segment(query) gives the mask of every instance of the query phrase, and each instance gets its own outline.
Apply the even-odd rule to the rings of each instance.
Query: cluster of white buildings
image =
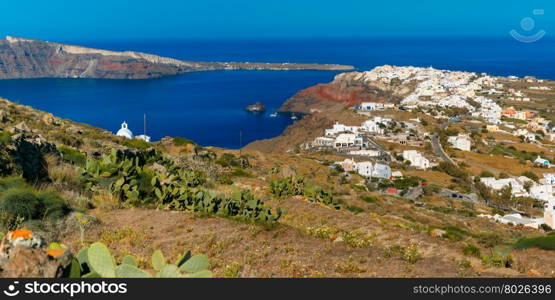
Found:
[[[460,135],[454,136],[449,136],[448,141],[453,147],[454,148],[465,151],[470,151],[471,149],[471,140],[468,135],[458,134]]]
[[[412,82],[417,82],[415,90],[401,101],[401,105],[408,107],[421,107],[432,106],[466,108],[474,116],[483,118],[492,123],[498,123],[500,118],[501,107],[492,100],[481,96],[477,96],[478,92],[485,92],[490,91],[494,88],[502,88],[503,84],[497,83],[497,78],[484,74],[480,74],[468,72],[440,70],[432,68],[408,67],[398,67],[385,65],[366,72],[362,72],[354,79],[365,82],[372,81],[376,81],[389,84],[394,80],[398,80],[402,84]],[[373,103],[359,106],[363,109],[372,110],[379,106]]]
[[[335,136],[341,133],[351,133],[356,134],[364,132],[371,133],[383,134],[384,128],[392,122],[392,119],[378,116],[377,116],[372,119],[365,121],[359,126],[349,126],[336,122],[331,129],[325,129],[325,137]]]
[[[346,172],[355,171],[360,175],[364,177],[371,178],[390,179],[392,177],[392,173],[391,169],[388,165],[379,163],[374,164],[370,161],[356,162],[351,159],[346,159],[343,161],[337,162],[334,164],[340,165]]]
[[[431,165],[430,161],[426,158],[419,152],[415,150],[407,150],[403,151],[402,156],[404,160],[410,162],[410,166],[412,166],[419,169],[427,169],[431,167]]]
[[[529,181],[530,179],[526,177],[522,176],[517,178],[509,178],[497,179],[494,177],[483,177],[479,180],[488,187],[494,190],[500,190],[508,186],[509,186],[513,189],[511,191],[513,196],[518,197],[525,197],[530,196],[524,187],[525,182]]]
[[[541,180],[537,183],[526,177],[522,176],[515,178],[496,179],[492,177],[480,178],[480,181],[493,190],[499,190],[508,186],[512,187],[511,188],[512,195],[516,197],[530,197],[543,202],[544,204],[544,215],[543,222],[553,228],[555,224],[555,197],[554,192],[555,178],[555,174],[550,173],[546,173]],[[496,220],[505,223],[519,224],[524,225],[531,224],[537,227],[537,220],[522,218],[520,224],[518,221],[518,216],[512,215],[510,218],[505,220],[501,217],[496,218]],[[524,186],[526,182],[530,182],[531,186],[528,192]]]
[[[325,130],[324,136],[318,137],[311,143],[316,147],[333,147],[337,149],[341,148],[358,147],[364,147],[364,140],[361,134],[366,133],[379,134],[383,134],[385,129],[392,119],[377,116],[372,119],[365,121],[359,126],[348,126],[337,122],[330,128]]]
[[[371,111],[382,110],[391,109],[395,108],[395,105],[391,103],[370,102],[369,102],[362,102],[362,103],[356,106],[355,108],[356,108],[363,111]]]
[[[501,106],[500,106],[491,99],[481,96],[480,96],[473,99],[473,101],[479,104],[480,106],[479,108],[474,110],[471,114],[474,117],[479,117],[483,118],[487,122],[493,124],[499,124],[501,116],[502,110]]]

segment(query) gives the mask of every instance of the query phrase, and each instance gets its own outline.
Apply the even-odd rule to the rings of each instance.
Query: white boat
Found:
[[[291,118],[292,120],[296,120],[299,118],[295,115],[292,115]]]
[[[269,115],[269,116],[273,118],[278,116],[278,113],[276,112],[272,113]]]

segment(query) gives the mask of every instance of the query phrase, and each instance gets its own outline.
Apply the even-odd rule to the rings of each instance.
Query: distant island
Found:
[[[334,64],[300,63],[272,63],[250,62],[203,62],[187,61],[131,51],[118,52],[31,39],[7,36],[5,40],[0,40],[0,79],[37,78],[88,78],[121,79],[147,79],[198,71],[231,70],[337,70],[344,71],[354,69],[354,66]]]
[[[254,103],[247,106],[245,109],[250,112],[257,113],[263,113],[266,109],[264,105],[260,102],[258,101]]]

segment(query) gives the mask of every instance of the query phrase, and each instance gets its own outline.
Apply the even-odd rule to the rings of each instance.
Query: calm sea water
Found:
[[[114,132],[118,130],[122,121],[127,121],[135,134],[141,134],[143,114],[148,114],[148,134],[157,140],[165,136],[181,136],[189,138],[201,144],[232,148],[240,147],[239,131],[243,134],[242,145],[254,140],[277,136],[293,121],[287,116],[272,118],[268,115],[297,91],[315,84],[331,81],[338,72],[320,71],[218,71],[193,73],[151,80],[30,79],[0,81],[0,96],[53,113],[59,116],[94,125]],[[425,66],[432,66],[436,68],[490,73],[496,75],[534,75],[542,78],[555,79],[555,40],[545,39],[535,43],[525,44],[508,38],[455,39],[388,39],[248,40],[100,41],[62,41],[70,43],[115,50],[134,50],[183,59],[205,61],[239,61],[336,63],[353,65],[359,70],[367,70],[382,64]],[[244,111],[245,106],[256,101],[262,101],[269,111],[263,115],[253,115]]]

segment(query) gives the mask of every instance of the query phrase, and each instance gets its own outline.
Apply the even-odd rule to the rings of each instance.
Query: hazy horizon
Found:
[[[211,39],[271,38],[390,37],[498,37],[509,36],[509,31],[514,29],[529,35],[544,29],[547,36],[555,36],[551,29],[555,27],[555,18],[550,18],[551,11],[555,11],[555,4],[551,1],[522,1],[511,3],[504,1],[482,1],[474,0],[449,3],[437,0],[431,0],[415,2],[406,0],[393,3],[372,3],[367,1],[349,0],[342,1],[340,5],[333,1],[324,0],[255,2],[246,0],[232,1],[215,0],[200,2],[169,0],[158,0],[155,5],[146,0],[120,1],[97,0],[94,4],[54,0],[49,2],[30,0],[24,7],[15,3],[3,3],[2,8],[6,13],[0,21],[0,35],[10,35],[49,40],[175,39],[190,39],[194,38]],[[523,27],[521,21],[528,17],[527,28]]]

